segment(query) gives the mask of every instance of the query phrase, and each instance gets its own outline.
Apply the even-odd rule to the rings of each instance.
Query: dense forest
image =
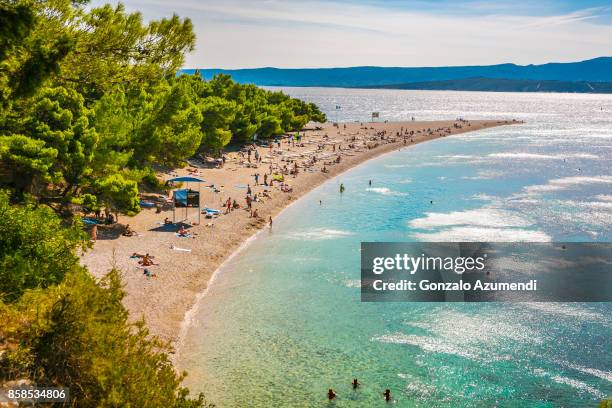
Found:
[[[243,143],[301,129],[309,121],[326,121],[317,106],[251,85],[239,85],[223,74],[206,82],[200,75],[177,75],[186,53],[194,49],[195,38],[190,20],[175,16],[145,23],[139,13],[127,13],[121,5],[89,8],[86,0],[0,0],[0,323],[0,385],[20,381],[41,386],[65,386],[71,388],[71,406],[143,407],[206,406],[203,396],[191,400],[168,358],[169,346],[149,336],[144,323],[131,324],[121,302],[123,294],[118,271],[112,271],[103,281],[95,281],[79,263],[76,253],[90,245],[77,217],[72,217],[72,208],[106,209],[130,215],[140,211],[138,193],[142,185],[159,183],[152,166],[180,166],[199,150],[216,155],[229,143]]]

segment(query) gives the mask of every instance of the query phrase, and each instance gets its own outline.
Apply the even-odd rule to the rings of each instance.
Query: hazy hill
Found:
[[[312,86],[335,87],[374,87],[392,85],[405,87],[410,83],[429,83],[435,81],[443,81],[480,78],[526,80],[549,80],[569,82],[612,82],[612,57],[601,57],[585,61],[569,63],[550,63],[539,65],[528,65],[504,64],[485,66],[427,67],[363,67],[296,69],[262,68],[232,70],[214,69],[201,69],[201,73],[207,79],[219,73],[230,74],[237,82],[273,86]],[[591,88],[578,86],[577,89],[589,90]],[[182,72],[193,73],[195,69],[189,69]],[[582,92],[578,90],[570,92]]]
[[[510,79],[486,78],[469,78],[463,79],[437,81],[417,82],[400,84],[371,86],[371,88],[426,90],[451,90],[474,91],[517,92],[551,92],[574,93],[612,93],[612,82],[579,81],[575,82],[548,80],[532,80]]]

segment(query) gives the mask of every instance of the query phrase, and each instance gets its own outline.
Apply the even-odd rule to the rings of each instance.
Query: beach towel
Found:
[[[139,203],[141,207],[150,208],[151,208],[155,206],[155,203],[149,201],[140,200],[140,202]]]
[[[206,208],[201,212],[205,213],[203,212],[214,214],[219,214],[222,212],[219,210],[214,209]]]
[[[176,251],[185,252],[190,252],[193,250],[186,248],[182,248],[173,246],[170,248]]]
[[[189,233],[184,235],[180,235],[179,233],[175,233],[176,236],[180,238],[189,238],[193,237],[193,234]]]

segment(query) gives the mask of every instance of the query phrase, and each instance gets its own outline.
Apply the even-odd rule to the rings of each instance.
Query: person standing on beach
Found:
[[[254,176],[255,181],[255,185],[258,185],[259,175],[259,173],[255,173]]]
[[[271,229],[273,225],[273,221],[271,215],[269,218],[269,228]]]
[[[339,190],[341,194],[345,191],[345,188],[342,182],[339,189]]]
[[[94,224],[91,230],[91,240],[94,242],[98,241],[97,240],[97,224]]]

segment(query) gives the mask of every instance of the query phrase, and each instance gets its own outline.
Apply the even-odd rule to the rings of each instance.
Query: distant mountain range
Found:
[[[369,88],[464,90],[533,92],[569,92],[612,93],[612,57],[602,57],[584,61],[569,63],[550,63],[539,65],[528,65],[504,64],[485,66],[429,67],[365,67],[294,69],[274,68],[262,68],[229,70],[219,69],[200,69],[201,75],[208,80],[218,73],[230,74],[237,82],[268,86],[328,87]],[[193,74],[196,69],[186,69],[181,72]]]
[[[399,84],[374,86],[365,88],[401,89],[412,90],[451,90],[474,91],[517,92],[549,92],[572,93],[612,93],[612,82],[576,81],[577,82],[549,80],[534,80],[491,78],[468,78],[462,79],[435,81],[418,82]]]

